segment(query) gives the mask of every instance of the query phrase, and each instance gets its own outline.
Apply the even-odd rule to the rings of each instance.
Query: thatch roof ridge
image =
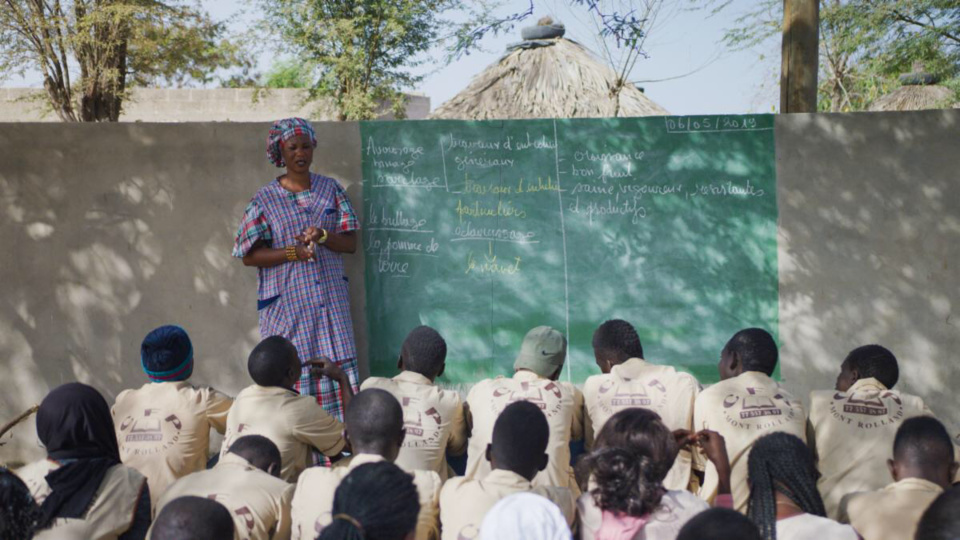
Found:
[[[954,91],[947,87],[935,85],[904,85],[890,93],[880,97],[869,106],[868,111],[901,111],[935,109],[951,108],[960,108],[960,102],[956,102],[956,95]]]
[[[558,38],[543,46],[514,49],[473,78],[464,90],[437,108],[428,118],[438,119],[502,119],[513,118],[647,116],[670,114],[632,84],[626,84],[620,91],[618,100],[612,95],[617,76],[611,68],[597,59],[584,47],[570,39]]]

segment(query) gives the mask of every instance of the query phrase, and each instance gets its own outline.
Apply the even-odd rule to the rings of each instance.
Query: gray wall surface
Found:
[[[255,309],[256,272],[230,257],[234,234],[243,210],[257,188],[279,173],[265,161],[266,124],[0,124],[0,249],[6,255],[0,273],[0,424],[39,401],[49,389],[65,381],[80,380],[100,387],[110,402],[121,389],[143,385],[138,346],[144,334],[160,324],[179,323],[190,331],[198,357],[193,381],[234,393],[248,384],[245,359],[259,339]],[[960,386],[956,352],[960,347],[956,306],[960,305],[960,193],[960,110],[927,112],[779,116],[776,121],[779,211],[780,329],[784,381],[801,396],[816,388],[832,388],[842,358],[854,346],[874,341],[889,346],[901,360],[901,388],[923,396],[941,417],[956,425],[960,420],[960,399],[951,390]],[[313,170],[339,178],[362,217],[359,129],[356,123],[321,123]],[[362,371],[366,362],[362,249],[346,257]],[[2,440],[0,462],[31,460],[42,455],[30,420]]]
[[[252,88],[220,89],[176,88],[169,89],[153,88],[134,88],[123,104],[120,122],[208,122],[221,121],[244,122],[272,121],[278,118],[297,116],[319,120],[337,120],[336,111],[332,100],[321,100],[305,103],[306,91],[297,89],[273,89],[257,94]],[[0,88],[0,122],[60,122],[59,118],[49,110],[43,88]],[[423,119],[430,113],[430,98],[421,94],[407,94],[406,113],[408,119]],[[379,119],[393,119],[393,115],[385,107]]]

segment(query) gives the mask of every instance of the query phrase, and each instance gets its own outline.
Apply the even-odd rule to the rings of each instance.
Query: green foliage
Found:
[[[292,58],[275,62],[271,68],[264,76],[262,82],[262,86],[266,88],[296,88],[303,89],[311,87],[313,83],[316,67],[310,62]]]
[[[117,121],[129,87],[139,85],[180,85],[211,82],[217,69],[239,67],[248,70],[251,65],[241,47],[224,39],[225,24],[212,21],[199,7],[174,0],[165,3],[153,0],[53,0],[44,2],[17,0],[2,0],[0,4],[0,77],[33,69],[41,72],[49,105],[63,121]]]
[[[334,99],[340,120],[359,120],[375,118],[380,104],[389,103],[397,117],[402,117],[405,110],[402,89],[419,83],[423,76],[413,74],[410,70],[426,62],[425,54],[438,38],[441,27],[446,24],[443,14],[460,6],[459,0],[261,0],[268,22],[278,30],[285,48],[305,64],[293,71],[299,73],[308,72],[312,81],[309,89],[310,99],[326,97]]]
[[[944,80],[950,80],[960,74],[960,0],[820,0],[820,84],[817,107],[823,111],[846,111],[865,110],[874,100],[900,86],[897,78],[900,74],[913,71],[916,65]],[[724,43],[734,49],[749,49],[781,33],[783,0],[758,0],[751,3],[751,8],[738,18],[735,27],[727,31]],[[696,5],[717,11],[731,8],[731,0],[690,0]]]

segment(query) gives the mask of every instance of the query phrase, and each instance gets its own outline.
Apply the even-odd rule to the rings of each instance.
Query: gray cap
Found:
[[[514,365],[515,370],[524,369],[529,370],[543,377],[550,377],[563,365],[566,356],[567,342],[563,334],[548,326],[539,326],[529,331],[524,338]]]

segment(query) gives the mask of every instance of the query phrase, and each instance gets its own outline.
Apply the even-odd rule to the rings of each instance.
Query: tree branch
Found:
[[[895,20],[930,30],[938,34],[947,39],[960,43],[960,37],[944,30],[932,24],[927,24],[913,18],[895,9],[891,11],[891,12]]]

